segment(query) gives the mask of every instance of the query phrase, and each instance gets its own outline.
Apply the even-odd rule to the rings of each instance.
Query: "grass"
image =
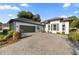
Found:
[[[4,36],[5,35],[0,35],[0,41],[2,41]]]
[[[0,32],[0,36],[1,35],[4,33]]]
[[[2,41],[4,36],[2,32],[0,32],[0,41]]]
[[[7,35],[12,36],[14,32],[13,30],[7,31],[9,30],[4,30],[6,31],[0,32],[0,41],[5,40],[3,39],[4,37],[5,36]]]
[[[13,39],[12,35],[16,35],[15,38],[17,36],[16,33],[17,32],[12,31],[8,31],[8,34],[6,34],[10,36],[7,36],[1,32],[0,33],[0,48],[7,45],[15,43],[16,42],[20,40],[13,40]],[[6,39],[2,39],[5,37],[8,37]],[[20,39],[19,37],[18,39]],[[18,33],[18,35],[19,35],[19,34]]]
[[[70,32],[70,34],[68,36],[69,40],[74,41],[74,42],[77,41],[79,42],[79,30],[74,31]]]

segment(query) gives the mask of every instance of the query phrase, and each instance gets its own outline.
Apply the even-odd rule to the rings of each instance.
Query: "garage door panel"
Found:
[[[27,26],[21,25],[20,27],[20,31],[23,33],[30,32],[35,32],[35,26]]]

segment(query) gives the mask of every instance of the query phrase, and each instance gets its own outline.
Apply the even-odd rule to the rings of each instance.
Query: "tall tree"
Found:
[[[17,16],[20,18],[27,18],[27,12],[25,11],[20,11],[22,12],[18,12]]]
[[[17,16],[20,18],[26,18],[36,21],[40,22],[41,20],[41,19],[39,14],[33,15],[30,11],[26,12],[27,11],[20,11],[22,12],[18,12]]]
[[[41,21],[40,16],[39,14],[35,14],[37,15],[33,15],[33,20],[36,21],[40,22]]]
[[[33,15],[32,13],[28,11],[27,14],[27,18],[32,19]]]
[[[1,22],[0,22],[1,25],[3,23]]]
[[[73,20],[71,24],[70,25],[71,28],[75,28],[78,24],[79,26],[79,19],[75,16],[73,16],[69,17]]]

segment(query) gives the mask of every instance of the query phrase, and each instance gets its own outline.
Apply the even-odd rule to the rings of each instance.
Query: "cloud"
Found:
[[[72,15],[72,14],[68,16],[70,17],[74,15]]]
[[[15,16],[12,14],[8,14],[8,16],[13,17],[11,16]]]
[[[72,13],[76,14],[79,13],[79,11],[75,11]]]
[[[16,6],[6,5],[0,5],[0,10],[20,10],[20,8]]]
[[[59,17],[63,18],[61,17],[66,18],[68,17],[65,15],[63,15]]]
[[[23,4],[20,4],[20,6],[29,7],[29,4],[25,3],[21,3]]]
[[[63,8],[66,8],[71,6],[71,4],[69,3],[64,3]]]

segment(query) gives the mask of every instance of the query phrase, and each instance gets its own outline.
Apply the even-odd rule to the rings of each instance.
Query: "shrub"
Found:
[[[1,35],[0,36],[0,41],[3,41],[3,37],[5,36]]]
[[[43,33],[47,32],[43,29],[40,31]]]
[[[65,34],[65,32],[62,32],[62,34]]]
[[[78,29],[76,28],[71,28],[70,27],[69,32],[76,31]]]
[[[13,40],[16,40],[21,38],[21,33],[18,32],[14,32],[13,35]]]
[[[59,32],[57,32],[57,34],[62,34]]]
[[[74,31],[76,32],[70,32],[69,36],[68,34],[68,39],[72,41],[79,41],[79,31]]]
[[[3,31],[3,35],[7,35],[8,34],[8,30],[6,29],[4,30]]]
[[[12,34],[16,31],[10,30],[8,33],[9,38],[10,37],[14,35]]]
[[[0,32],[0,35],[4,34],[2,33],[4,32]]]

